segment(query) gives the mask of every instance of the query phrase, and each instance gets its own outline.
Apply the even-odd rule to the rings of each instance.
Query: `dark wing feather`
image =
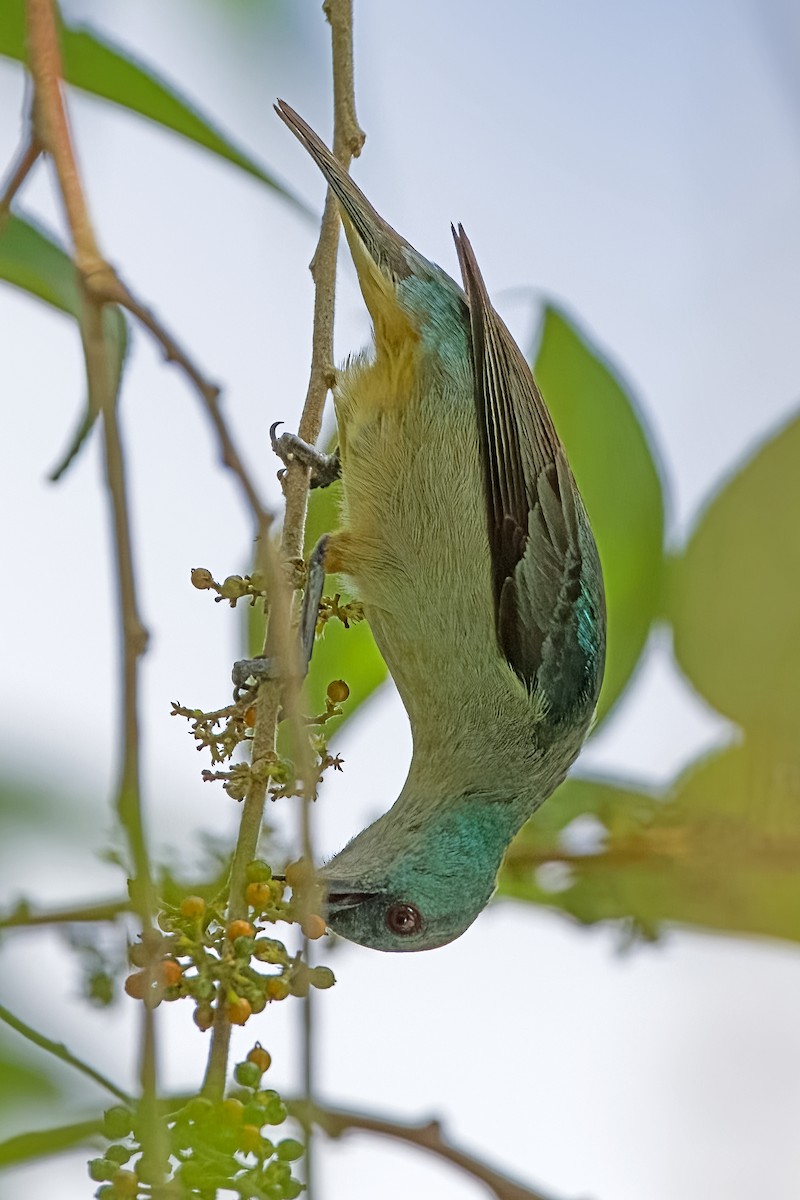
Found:
[[[509,664],[529,689],[539,686],[546,696],[553,721],[595,705],[602,674],[605,644],[605,613],[601,571],[594,540],[562,446],[529,367],[505,325],[492,307],[470,243],[461,227],[454,234],[469,308],[477,415],[484,462],[488,529],[498,643]]]

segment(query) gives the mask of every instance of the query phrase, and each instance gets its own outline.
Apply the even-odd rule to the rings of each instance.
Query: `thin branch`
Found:
[[[251,755],[252,780],[244,800],[230,880],[229,918],[247,915],[244,898],[246,865],[254,858],[262,824],[267,784],[262,768],[275,750],[278,713],[283,706],[293,728],[298,773],[305,782],[302,837],[304,858],[313,862],[308,805],[315,791],[316,774],[301,716],[298,681],[299,646],[292,630],[292,592],[280,563],[289,564],[302,557],[310,471],[295,461],[288,465],[285,480],[286,506],[281,539],[281,562],[269,537],[259,540],[259,567],[267,578],[270,597],[270,619],[262,652],[278,664],[277,679],[260,685],[257,701]],[[300,436],[312,443],[318,439],[327,392],[333,383],[333,328],[339,220],[335,199],[328,193],[319,240],[311,265],[315,294],[310,380],[299,426]],[[352,0],[328,0],[324,8],[331,25],[334,87],[334,149],[346,168],[364,140],[355,120],[352,50]],[[231,1029],[223,1008],[217,1007],[204,1089],[207,1095],[218,1098],[223,1092]],[[303,1070],[309,1089],[312,1074],[308,1050]],[[305,1021],[307,1044],[311,1025]]]
[[[71,1053],[63,1043],[56,1042],[35,1030],[13,1014],[4,1006],[0,1004],[0,1019],[31,1042],[82,1073],[96,1082],[117,1098],[127,1104],[133,1103],[131,1097],[101,1073],[79,1058]]]
[[[328,189],[318,243],[310,265],[315,292],[312,338],[312,358],[308,388],[299,426],[299,435],[311,445],[319,437],[327,394],[335,382],[333,339],[336,279],[340,222],[338,206],[332,191]],[[353,0],[325,0],[323,10],[330,25],[333,85],[333,152],[347,171],[354,156],[360,153],[366,137],[357,123],[354,84],[353,31]],[[288,465],[285,482],[286,507],[282,535],[282,553],[286,561],[302,555],[309,487],[310,472],[295,461]],[[312,1106],[315,1080],[313,998],[311,988],[304,1001],[302,1033],[304,1094],[306,1103]],[[313,764],[307,762],[301,814],[301,835],[304,859],[309,864],[314,862],[311,819],[311,802],[315,792],[315,782],[309,770]],[[305,1166],[308,1195],[312,1197],[314,1180],[311,1127],[307,1125]],[[304,939],[304,956],[309,955],[309,941]],[[295,739],[300,746],[300,733]]]
[[[10,167],[5,184],[0,192],[0,231],[9,215],[11,205],[17,193],[41,154],[41,146],[32,130],[20,150],[16,162]]]
[[[433,1120],[421,1123],[405,1123],[341,1109],[309,1105],[304,1101],[289,1101],[288,1106],[293,1115],[304,1124],[311,1122],[319,1126],[328,1137],[337,1138],[351,1131],[369,1132],[401,1141],[432,1153],[456,1166],[487,1187],[497,1200],[555,1200],[552,1196],[514,1180],[496,1170],[481,1160],[460,1149],[444,1137],[439,1121]]]
[[[26,0],[29,63],[33,84],[33,116],[35,137],[52,159],[73,244],[74,261],[80,277],[83,312],[80,322],[91,408],[103,417],[106,476],[114,536],[119,610],[122,639],[122,750],[116,808],[128,840],[134,871],[132,899],[145,935],[154,928],[155,896],[141,804],[138,667],[147,645],[147,632],[139,615],[131,539],[124,457],[117,418],[116,397],[103,321],[104,299],[86,286],[86,280],[115,276],[101,252],[93,227],[73,146],[62,86],[63,76],[53,0]],[[165,1161],[167,1150],[157,1111],[157,1058],[154,1013],[150,1005],[143,1005],[140,1056],[142,1139],[156,1162]]]
[[[128,898],[119,900],[77,907],[46,911],[32,911],[26,900],[20,901],[12,911],[0,919],[0,929],[42,927],[63,924],[114,922],[119,916],[130,912],[132,908],[131,902]]]

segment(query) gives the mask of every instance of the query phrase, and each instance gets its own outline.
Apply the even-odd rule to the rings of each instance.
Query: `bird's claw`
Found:
[[[234,695],[236,700],[240,699],[240,693],[247,690],[248,680],[252,679],[259,683],[275,677],[275,671],[272,659],[264,657],[240,660],[234,663],[231,674],[232,681],[234,685]]]
[[[322,488],[328,486],[340,478],[341,466],[338,447],[331,455],[322,453],[295,434],[286,432],[277,437],[276,430],[283,422],[277,421],[270,428],[270,440],[273,451],[287,467],[291,461],[296,461],[311,470],[310,486]]]

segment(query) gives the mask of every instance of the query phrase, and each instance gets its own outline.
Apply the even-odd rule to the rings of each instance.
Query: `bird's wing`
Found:
[[[461,227],[454,233],[469,310],[477,413],[485,472],[485,487],[498,645],[512,668],[530,690],[539,687],[547,698],[551,718],[557,720],[579,707],[594,706],[602,673],[605,639],[605,616],[601,573],[594,540],[562,446],[527,362],[492,305],[469,241]]]

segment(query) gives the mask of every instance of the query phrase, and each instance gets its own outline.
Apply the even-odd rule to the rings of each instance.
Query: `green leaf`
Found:
[[[49,234],[32,222],[12,215],[0,229],[0,279],[44,301],[56,309],[72,316],[80,326],[83,316],[75,268],[68,254]],[[112,369],[115,394],[119,393],[128,345],[128,324],[120,308],[115,305],[105,305],[103,312],[105,336]],[[96,416],[87,399],[84,410],[67,450],[50,477],[57,480],[73,460],[87,437]]]
[[[589,341],[563,314],[548,304],[534,372],[566,449],[593,527],[603,567],[608,611],[608,646],[605,676],[598,709],[600,719],[609,712],[631,675],[640,656],[659,605],[663,562],[663,494],[658,469],[629,389]]]
[[[87,27],[61,25],[61,38],[64,78],[73,86],[138,114],[200,146],[244,171],[278,193],[299,211],[310,216],[309,208],[283,184],[217,128],[212,122],[151,68]],[[0,23],[0,55],[25,62],[25,35],[24,0],[5,0],[3,19]]]
[[[86,1143],[95,1141],[102,1136],[103,1124],[101,1117],[43,1130],[37,1130],[18,1135],[0,1143],[0,1166],[8,1166],[36,1160],[60,1153]]]
[[[17,1108],[22,1102],[52,1099],[60,1094],[60,1089],[44,1066],[33,1066],[30,1061],[30,1056],[23,1058],[9,1049],[4,1036],[0,1041],[0,1110]]]
[[[511,845],[500,879],[499,894],[561,910],[584,923],[624,919],[651,936],[664,922],[738,934],[756,934],[800,941],[800,751],[776,751],[773,744],[754,739],[693,764],[663,798],[648,796],[620,785],[585,779],[568,780],[549,803],[529,821]],[[594,818],[601,835],[588,854],[575,853],[567,828],[577,816]]]
[[[673,623],[675,652],[679,665],[696,689],[719,711],[747,729],[793,745],[797,740],[800,723],[800,540],[796,526],[800,509],[800,417],[763,444],[743,467],[723,486],[700,517],[683,555],[675,561],[670,571],[669,614]]]

